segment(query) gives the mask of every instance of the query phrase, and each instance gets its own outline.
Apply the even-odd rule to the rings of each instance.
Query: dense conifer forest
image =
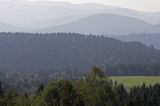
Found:
[[[141,86],[136,86],[127,91],[123,85],[124,84],[119,84],[115,81],[110,80],[108,76],[107,78],[104,73],[101,69],[97,67],[93,67],[84,77],[83,79],[79,80],[67,80],[63,79],[59,80],[54,80],[50,81],[47,85],[39,85],[35,91],[36,92],[30,93],[25,92],[19,93],[17,93],[13,90],[7,90],[2,88],[2,83],[0,83],[0,106],[159,106],[160,104],[160,84],[156,84],[152,86],[146,86],[145,83]]]
[[[26,73],[31,71],[32,72],[43,71],[48,72],[48,71],[72,70],[76,70],[80,73],[84,73],[84,71],[95,65],[102,67],[110,75],[159,75],[160,73],[159,68],[160,70],[160,51],[152,47],[148,47],[140,42],[124,42],[115,39],[102,36],[86,35],[74,33],[47,33],[43,34],[33,33],[0,33],[0,68],[1,72],[4,71],[21,71]]]
[[[0,106],[73,106],[142,106],[160,106],[160,84],[158,83],[154,85],[146,86],[145,83],[141,86],[135,86],[130,89],[126,89],[123,85],[111,80],[109,76],[130,75],[160,75],[160,51],[151,46],[147,46],[140,42],[125,42],[104,36],[86,35],[74,33],[46,33],[42,34],[34,33],[9,33],[2,32],[0,35]],[[97,67],[91,69],[89,68],[96,65]]]

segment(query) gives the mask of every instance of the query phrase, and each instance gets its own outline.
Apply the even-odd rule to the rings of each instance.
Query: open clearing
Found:
[[[138,86],[143,84],[144,82],[147,86],[152,85],[153,85],[157,83],[160,83],[160,76],[118,76],[114,77],[110,77],[114,82],[116,80],[118,84],[123,83],[124,86],[128,89],[133,87],[134,86]]]

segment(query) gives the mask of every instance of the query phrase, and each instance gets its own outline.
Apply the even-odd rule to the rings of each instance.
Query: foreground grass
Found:
[[[117,81],[118,84],[124,83],[122,84],[127,88],[125,89],[129,89],[133,87],[134,86],[139,86],[143,84],[144,82],[147,86],[152,85],[153,85],[157,83],[160,83],[160,76],[119,76],[115,77],[110,77],[113,81]]]

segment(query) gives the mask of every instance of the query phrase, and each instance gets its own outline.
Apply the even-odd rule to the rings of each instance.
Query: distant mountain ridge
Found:
[[[15,31],[17,28],[18,30],[21,29],[15,26],[3,23],[0,23],[0,30],[1,32],[5,31],[3,32],[7,31],[5,32],[11,31]]]
[[[81,16],[78,19],[77,16],[73,16],[71,20],[70,17],[68,17],[58,18],[54,20],[50,19],[52,20],[49,20],[44,23],[40,23],[39,21],[39,28],[41,28],[42,25],[44,25],[44,27],[51,26],[47,28],[41,29],[33,29],[32,27],[19,27],[7,24],[4,23],[0,24],[0,31],[3,32],[43,32],[41,33],[50,32],[72,32],[86,34],[92,34],[101,35],[103,34],[107,36],[110,35],[121,35],[125,34],[125,35],[129,34],[148,33],[160,33],[160,25],[153,25],[146,22],[142,20],[131,17],[122,16],[120,15],[108,14],[102,13],[104,14],[97,14],[85,17]],[[50,23],[50,21],[53,20],[53,23]],[[67,24],[62,24],[65,23]],[[54,24],[55,22],[56,24]],[[73,21],[74,20],[76,21]],[[56,22],[57,20],[57,23]],[[35,25],[36,27],[36,24]],[[53,25],[53,28],[52,26]]]
[[[135,18],[122,16],[118,15],[110,14],[97,14],[95,15],[89,16],[85,18],[66,24],[54,27],[47,28],[45,29],[41,29],[37,31],[44,32],[75,32],[89,34],[89,33],[96,34],[126,34],[135,33],[139,33],[146,32],[144,31],[152,26],[152,25],[148,23],[141,20]]]
[[[145,32],[154,33],[160,33],[160,24],[156,25],[154,25]]]
[[[4,23],[0,23],[0,32],[29,32],[30,30],[34,30],[30,28],[19,27],[12,25]]]
[[[4,28],[4,25],[0,25],[0,31],[13,32],[41,32],[45,33],[45,31],[47,32],[60,31],[60,32],[65,31],[69,32],[67,31],[82,33],[104,34],[123,34],[140,33],[147,32],[145,33],[156,32],[160,32],[159,30],[159,26],[154,24],[160,24],[160,12],[146,12],[133,10],[125,8],[123,8],[112,6],[108,6],[101,4],[92,3],[80,4],[73,4],[65,2],[61,2],[41,1],[32,1],[32,2],[24,0],[24,1],[17,0],[13,2],[11,1],[0,1],[0,12],[1,16],[0,18],[0,22],[4,23],[8,23],[7,24]],[[85,18],[92,17],[100,14],[109,14],[117,16],[117,18],[122,17],[126,19],[125,21],[121,19],[121,23],[118,22],[117,23],[118,19],[113,20],[106,18],[106,19],[98,17],[100,18],[98,19],[104,19],[91,22],[92,27],[85,25],[91,21],[90,19],[86,24],[82,25],[84,22],[80,21],[83,23],[80,25],[84,27],[82,28],[77,26],[81,24],[77,22]],[[127,26],[127,20],[128,18],[132,18],[133,20]],[[70,30],[67,25],[67,23],[70,27]],[[76,25],[71,25],[71,23],[73,23]],[[100,26],[101,23],[104,27]],[[147,25],[151,24],[149,27]],[[17,11],[17,10],[21,10],[22,11]],[[97,27],[94,25],[97,24]],[[116,23],[118,24],[120,25],[116,25]],[[100,23],[97,22],[99,21]],[[108,27],[107,25],[108,22]]]
[[[14,0],[13,2],[11,1],[0,1],[0,12],[1,16],[0,18],[0,22],[8,23],[16,26],[19,25],[23,27],[27,26],[25,25],[30,25],[31,27],[32,23],[34,23],[42,21],[47,21],[49,19],[53,19],[63,17],[72,17],[73,15],[82,16],[89,16],[94,14],[107,13],[118,15],[127,16],[137,18],[145,21],[152,24],[160,24],[160,13],[158,12],[146,12],[133,10],[125,8],[123,8],[112,6],[108,6],[101,4],[92,3],[82,4],[73,4],[65,2],[37,1],[32,1],[22,0],[24,1],[18,0]],[[17,10],[21,10],[22,11],[17,11]],[[43,27],[42,25],[41,28]]]

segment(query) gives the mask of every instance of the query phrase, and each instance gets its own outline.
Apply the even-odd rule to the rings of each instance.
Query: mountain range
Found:
[[[36,2],[36,1],[32,2],[28,1],[18,1],[19,0],[12,2],[13,1],[6,2],[8,1],[0,1],[0,12],[1,16],[0,18],[0,22],[6,24],[6,28],[1,25],[0,24],[1,29],[0,31],[6,31],[17,32],[21,31],[34,32],[52,32],[56,31],[61,32],[65,31],[68,32],[91,33],[96,34],[125,34],[145,32],[159,32],[160,17],[160,13],[158,12],[146,12],[117,7],[112,6],[108,6],[100,4],[89,3],[85,4],[72,4],[65,2],[58,2],[40,1]],[[91,23],[90,26],[87,24]],[[17,10],[21,10],[22,11],[17,11]]]
[[[124,34],[137,33],[141,33],[149,30],[146,29],[151,29],[152,27],[152,25],[146,22],[139,19],[134,18],[130,17],[123,16],[110,14],[97,14],[95,15],[94,15],[81,19],[78,20],[70,23],[54,27],[50,27],[45,29],[41,29],[37,32],[41,31],[39,32],[75,32],[87,34],[91,33],[94,34]]]
[[[18,27],[16,26],[4,23],[0,23],[0,32],[29,32],[34,29],[31,28]]]

